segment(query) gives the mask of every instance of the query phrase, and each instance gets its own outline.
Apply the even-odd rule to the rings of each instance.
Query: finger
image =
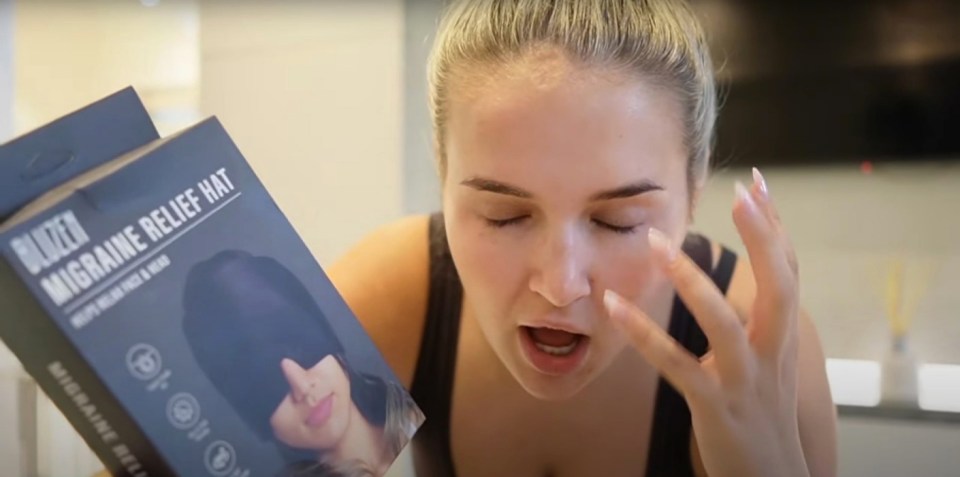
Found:
[[[651,228],[648,234],[651,248],[675,286],[677,293],[702,328],[715,353],[718,367],[721,371],[725,383],[742,383],[750,362],[749,347],[746,333],[736,312],[716,286],[712,279],[688,256],[675,248],[664,234],[657,229]]]
[[[633,345],[646,360],[682,395],[688,400],[711,399],[716,391],[716,383],[701,366],[697,358],[677,342],[641,310],[611,290],[606,290],[604,296],[604,304],[608,314],[617,327],[625,333]]]
[[[777,232],[777,227],[760,207],[753,196],[738,181],[736,185],[737,197],[733,212],[733,217],[739,233],[746,247],[757,285],[757,298],[755,303],[752,330],[755,337],[755,345],[759,352],[777,354],[782,347],[791,327],[795,326],[793,316],[798,301],[797,276],[791,264],[785,243]]]
[[[758,169],[755,166],[752,170],[753,182],[751,189],[751,194],[766,216],[774,225],[775,230],[786,251],[788,262],[793,270],[794,274],[798,274],[798,263],[796,258],[795,251],[788,234],[786,232],[777,209],[771,198],[766,180]]]
[[[789,236],[786,232],[778,211],[771,197],[767,183],[761,172],[756,167],[752,168],[753,183],[750,189],[751,196],[754,198],[756,203],[767,218],[773,225],[776,234],[786,255],[787,262],[793,273],[797,287],[797,289],[799,284],[798,263],[794,247]],[[794,322],[793,327],[798,326]],[[788,331],[787,335],[792,335]]]

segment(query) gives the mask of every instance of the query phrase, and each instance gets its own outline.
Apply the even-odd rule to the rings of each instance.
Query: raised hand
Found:
[[[799,303],[797,261],[761,175],[754,168],[754,185],[748,190],[738,183],[733,218],[748,252],[756,282],[757,293],[745,328],[741,323],[736,312],[707,275],[660,232],[650,229],[649,241],[657,262],[674,284],[678,294],[696,318],[711,344],[711,351],[701,361],[692,355],[636,306],[608,289],[604,300],[610,317],[630,338],[636,349],[685,397],[691,412],[693,431],[704,466],[710,477],[809,476],[801,445],[797,416],[797,354]]]

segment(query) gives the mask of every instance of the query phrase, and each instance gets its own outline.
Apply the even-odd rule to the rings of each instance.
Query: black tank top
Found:
[[[448,248],[442,217],[439,213],[431,216],[429,238],[430,261],[428,306],[420,350],[411,387],[411,394],[428,418],[413,438],[413,458],[418,477],[455,477],[450,440],[450,417],[463,293],[462,287]],[[690,413],[685,401],[669,383],[661,377],[658,384],[646,473],[646,477],[693,477],[689,446],[691,427]],[[682,248],[703,270],[707,271],[720,290],[726,293],[736,260],[736,254],[723,247],[717,267],[712,269],[711,243],[701,235],[689,234]],[[668,327],[669,334],[697,357],[702,356],[708,349],[707,339],[696,321],[679,298],[675,296]]]

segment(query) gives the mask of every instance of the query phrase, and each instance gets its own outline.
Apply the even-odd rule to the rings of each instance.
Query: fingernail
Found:
[[[759,190],[764,198],[768,198],[769,196],[767,185],[765,180],[763,176],[760,172],[758,168],[754,167],[753,166],[752,171],[753,179]]]
[[[608,289],[604,291],[603,302],[609,316],[614,320],[618,322],[623,320],[622,306],[621,302],[622,298],[614,291]]]
[[[668,237],[662,232],[655,228],[651,227],[648,232],[648,239],[651,247],[659,252],[666,258],[669,263],[676,259],[677,252],[676,251]]]
[[[735,182],[735,192],[738,202],[742,202],[746,206],[751,209],[755,209],[755,203],[752,196],[743,184],[739,180]]]

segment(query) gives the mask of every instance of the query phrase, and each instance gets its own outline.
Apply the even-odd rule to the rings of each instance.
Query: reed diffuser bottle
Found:
[[[918,407],[918,392],[917,361],[909,342],[910,314],[904,305],[904,268],[902,260],[892,266],[887,278],[886,297],[886,305],[891,334],[891,341],[881,363],[881,405],[914,408]]]

